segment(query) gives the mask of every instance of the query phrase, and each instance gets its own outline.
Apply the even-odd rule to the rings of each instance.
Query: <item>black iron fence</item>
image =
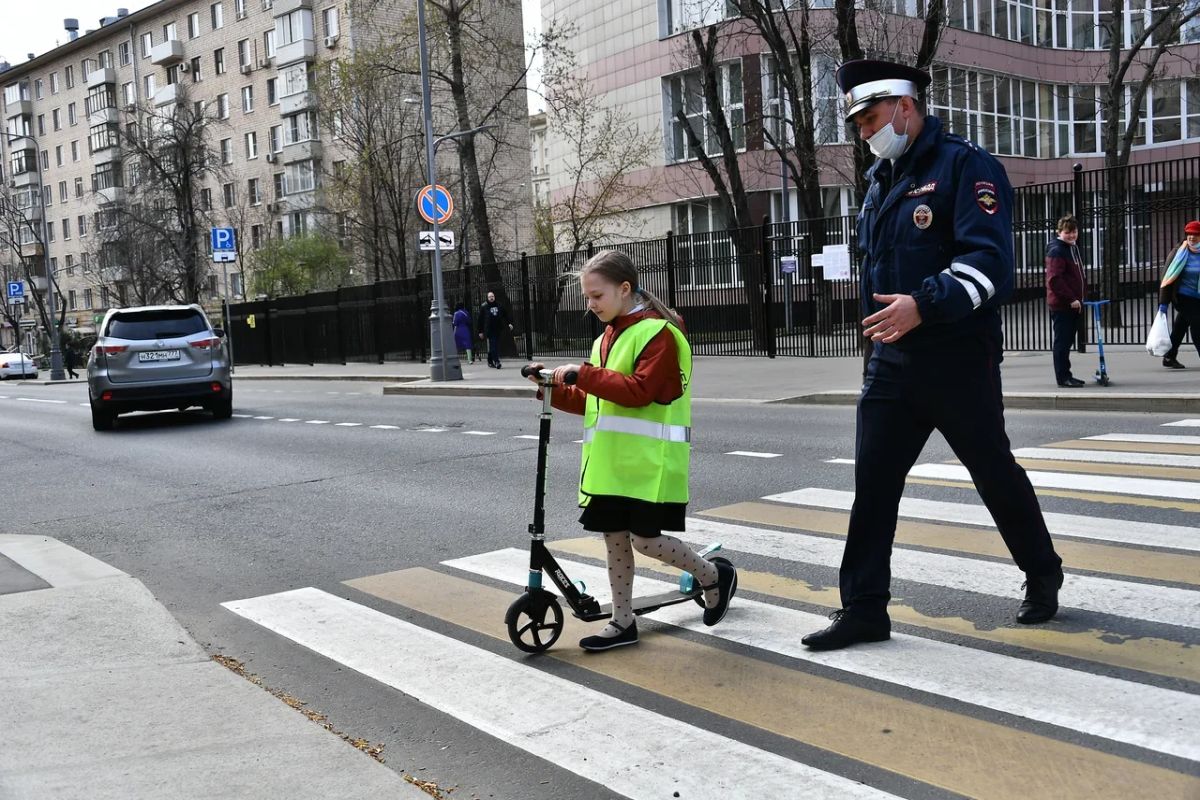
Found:
[[[855,217],[836,217],[678,236],[610,245],[629,254],[639,267],[642,283],[683,315],[694,352],[699,355],[790,356],[846,356],[858,354],[861,343]],[[1043,254],[1059,216],[1072,212],[1080,221],[1079,245],[1087,270],[1090,297],[1114,301],[1103,321],[1105,343],[1142,343],[1155,312],[1160,271],[1181,241],[1184,223],[1200,217],[1200,157],[1130,167],[1115,175],[1110,170],[1075,171],[1070,179],[1017,188],[1014,212],[1015,292],[1002,311],[1009,350],[1048,350],[1051,332],[1045,302]],[[232,305],[229,323],[238,363],[318,363],[424,359],[428,356],[431,277],[426,273],[408,279]],[[507,357],[549,358],[586,356],[601,326],[586,311],[577,282],[569,277],[593,252],[589,248],[443,272],[448,309],[462,302],[473,318],[489,290],[507,307],[517,330],[502,346]]]

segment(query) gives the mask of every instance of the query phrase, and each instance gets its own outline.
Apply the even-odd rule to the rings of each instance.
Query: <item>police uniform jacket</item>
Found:
[[[872,294],[911,294],[917,303],[923,323],[892,345],[902,350],[941,347],[983,338],[999,347],[1003,341],[998,306],[1012,293],[1013,263],[1011,212],[1014,194],[1002,166],[994,157],[971,142],[945,131],[939,118],[927,116],[920,136],[896,162],[880,159],[868,173],[871,183],[858,218],[858,246],[862,255],[860,285],[864,317],[885,307],[872,299]]]

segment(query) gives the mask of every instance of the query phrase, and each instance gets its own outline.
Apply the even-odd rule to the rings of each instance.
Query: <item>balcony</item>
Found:
[[[10,102],[6,104],[4,109],[6,117],[11,118],[19,115],[28,117],[32,117],[33,111],[33,102],[29,99],[24,99],[14,102]]]
[[[322,146],[320,141],[313,139],[284,145],[280,161],[285,164],[313,160],[319,160],[322,156]]]
[[[102,149],[92,152],[92,161],[95,166],[117,162],[121,160],[121,149],[114,143],[105,145]]]
[[[301,9],[312,9],[313,5],[312,0],[276,0],[273,6],[273,15],[276,17],[284,16],[294,11]]]
[[[110,124],[120,122],[120,113],[118,108],[114,106],[98,109],[89,113],[87,119],[89,127],[92,127],[103,124]]]
[[[22,258],[30,258],[41,257],[44,253],[43,245],[39,242],[32,242],[30,243],[22,243],[20,249]]]
[[[153,105],[158,108],[179,103],[179,83],[166,85],[156,90],[153,96]]]
[[[125,191],[124,187],[118,186],[113,186],[97,190],[97,195],[101,203],[106,204],[120,202],[125,199]]]
[[[86,77],[86,85],[89,88],[104,84],[117,84],[116,70],[110,67],[108,68],[101,68],[89,73]]]
[[[155,65],[167,67],[172,66],[182,61],[184,57],[183,46],[182,41],[175,39],[171,39],[153,47],[150,54],[151,63]]]
[[[316,48],[314,38],[304,38],[288,44],[277,45],[276,52],[276,65],[281,68],[290,64],[304,61],[308,62],[314,60],[316,55]]]
[[[318,105],[316,93],[311,91],[304,91],[279,98],[279,112],[280,116],[286,117],[302,111],[317,110]]]
[[[28,187],[38,188],[38,175],[36,169],[30,169],[24,172],[16,173],[11,176],[10,183],[11,187],[17,190]]]

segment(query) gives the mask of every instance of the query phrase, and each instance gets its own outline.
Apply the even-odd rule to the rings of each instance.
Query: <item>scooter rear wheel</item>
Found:
[[[551,647],[561,635],[564,626],[562,609],[556,597],[550,592],[540,589],[530,589],[514,600],[506,612],[505,621],[510,639],[517,648],[527,653],[540,653]]]

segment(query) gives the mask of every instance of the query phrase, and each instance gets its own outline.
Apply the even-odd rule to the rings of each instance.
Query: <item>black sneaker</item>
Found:
[[[718,601],[712,608],[705,607],[703,617],[704,625],[714,626],[722,620],[727,612],[729,604],[736,592],[737,586],[737,571],[732,565],[717,561],[713,562],[718,571],[718,578],[715,586],[703,587],[706,591],[716,587],[718,591]]]
[[[1028,576],[1023,586],[1026,591],[1025,598],[1020,607],[1016,616],[1017,622],[1023,624],[1036,624],[1050,620],[1056,615],[1058,608],[1058,592],[1064,581],[1064,574],[1060,569],[1057,573],[1044,576]]]
[[[857,643],[882,641],[890,639],[890,621],[885,613],[877,617],[871,617],[853,613],[846,609],[841,609],[831,613],[830,618],[833,622],[828,628],[802,637],[802,644],[811,649],[820,651],[840,649]]]
[[[1058,382],[1058,386],[1068,388],[1077,388],[1085,386],[1085,381],[1072,377],[1070,377],[1064,381]]]
[[[593,652],[603,651],[627,645],[634,645],[638,643],[638,633],[635,619],[627,627],[623,628],[615,623],[609,623],[620,631],[618,635],[610,637],[595,635],[586,637],[580,640],[579,645],[583,650]]]
[[[1176,358],[1170,357],[1164,357],[1162,360],[1162,366],[1173,369],[1185,369],[1185,366],[1180,363]]]

